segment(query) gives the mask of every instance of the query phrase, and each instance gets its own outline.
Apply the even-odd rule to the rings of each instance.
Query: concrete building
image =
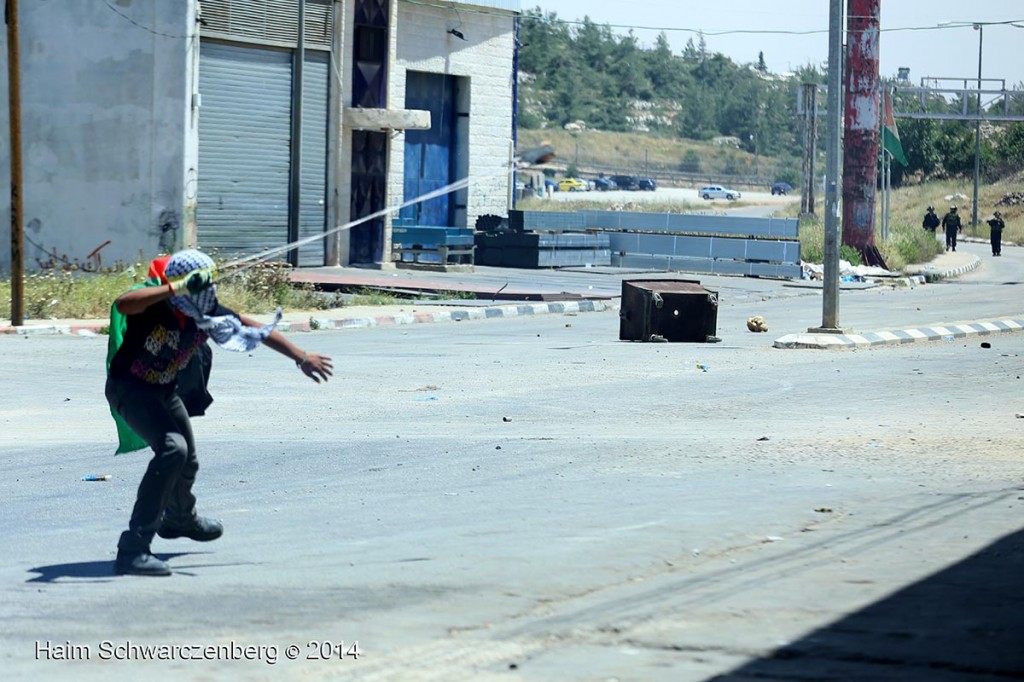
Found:
[[[472,227],[480,214],[506,214],[512,197],[509,168],[514,142],[515,30],[520,0],[477,0],[472,3],[416,0],[131,0],[22,2],[19,10],[25,269],[117,269],[192,244],[226,258],[258,253],[304,240],[301,246],[274,257],[300,265],[347,264],[386,267],[391,258],[390,213],[349,229],[335,229],[469,176],[469,189],[401,209],[401,215],[421,225]],[[7,69],[0,73],[0,182],[9,187]],[[10,195],[0,198],[0,272],[10,272]]]

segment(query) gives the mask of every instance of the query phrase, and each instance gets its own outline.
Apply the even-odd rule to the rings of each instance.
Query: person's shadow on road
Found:
[[[53,583],[63,579],[85,580],[100,582],[106,582],[124,577],[114,574],[114,563],[111,559],[102,561],[93,561],[57,564],[37,567],[29,569],[29,573],[39,574],[25,581],[29,583]],[[153,555],[164,561],[169,561],[177,557],[208,554],[204,552],[183,552],[179,553],[162,553]],[[192,565],[178,568],[171,567],[175,574],[193,575],[193,573],[180,569],[187,568],[194,568]]]

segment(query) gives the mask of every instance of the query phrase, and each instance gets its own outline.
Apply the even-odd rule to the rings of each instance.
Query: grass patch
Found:
[[[339,307],[343,304],[339,295],[327,295],[317,291],[311,283],[295,284],[288,279],[292,267],[283,263],[262,263],[237,274],[225,277],[217,282],[218,299],[226,306],[234,310],[250,313],[262,313],[271,312],[279,306],[288,309],[321,310]]]
[[[110,274],[91,274],[79,272],[46,271],[26,275],[24,283],[24,316],[31,320],[71,318],[75,319],[108,318],[111,304],[117,296],[145,278],[138,275],[140,268],[136,267],[122,273]],[[0,318],[10,319],[12,289],[10,279],[0,280]]]
[[[139,264],[123,272],[107,274],[95,274],[79,272],[47,271],[26,275],[24,293],[25,317],[29,320],[60,319],[103,319],[109,317],[110,307],[115,299],[133,286],[145,280],[149,268]],[[218,299],[226,306],[243,313],[270,313],[279,306],[289,309],[323,310],[342,306],[340,295],[327,295],[316,291],[312,284],[294,285],[288,282],[289,265],[277,263],[267,263],[219,280],[217,284]],[[0,282],[0,318],[11,319],[11,281],[3,278]]]
[[[891,199],[891,229],[888,239],[881,239],[876,232],[876,243],[889,269],[898,271],[912,264],[929,262],[944,249],[944,243],[922,228],[920,224],[928,204],[934,205],[941,216],[956,199],[946,200],[946,196],[964,192],[963,187],[952,181],[947,181],[894,190]],[[822,263],[824,254],[824,201],[820,198],[816,204],[816,215],[800,217],[801,259],[811,263]],[[987,203],[992,206],[1007,192],[1020,184],[1000,183],[979,190],[979,206]],[[964,235],[988,237],[989,227],[983,223],[976,231],[965,226]],[[855,264],[851,257],[859,258],[854,248],[843,246],[840,253],[841,258]],[[780,210],[779,216],[798,217],[799,205],[789,205]],[[1005,220],[1008,212],[1024,216],[1024,207],[1011,207],[1002,211]],[[1019,218],[1016,232],[1024,239],[1024,226]],[[1003,238],[1012,241],[1009,219]],[[970,208],[968,201],[967,210],[960,208],[963,217],[969,218]],[[876,226],[881,224],[881,209],[879,205]],[[983,217],[990,217],[992,208]],[[978,220],[984,220],[980,212]],[[965,205],[959,200],[958,207]]]
[[[456,291],[442,290],[437,292],[436,297],[442,300],[476,300],[476,293],[469,291]]]
[[[556,152],[556,159],[549,164],[549,168],[576,167],[583,176],[595,176],[594,167],[619,169],[605,173],[611,175],[619,172],[644,176],[652,172],[675,172],[684,170],[698,174],[708,174],[705,184],[714,184],[721,175],[753,175],[756,169],[764,176],[772,176],[777,169],[785,165],[783,160],[762,156],[758,159],[754,154],[729,146],[721,146],[706,142],[678,138],[668,133],[617,132],[594,130],[571,132],[556,128],[539,129],[518,129],[518,149],[525,149],[545,143],[551,144]]]
[[[894,218],[891,228],[889,238],[884,240],[878,240],[879,250],[889,269],[899,271],[911,264],[928,262],[944,249],[944,243],[936,239],[931,232],[924,230],[919,225],[897,222]]]
[[[396,294],[364,288],[355,293],[351,301],[348,305],[359,306],[397,305],[401,303],[402,299]]]
[[[956,204],[964,226],[963,235],[987,239],[990,231],[986,222],[995,210],[999,210],[1006,224],[1002,240],[1024,245],[1024,205],[998,207],[997,202],[1007,193],[1020,191],[1024,180],[1024,171],[1013,177],[991,184],[979,185],[978,210],[979,226],[970,225],[973,213],[973,185],[971,179],[931,182],[920,185],[902,187],[893,191],[891,217],[894,224],[905,223],[922,232],[921,224],[926,208],[929,204],[934,206],[940,218],[946,213],[951,204]]]

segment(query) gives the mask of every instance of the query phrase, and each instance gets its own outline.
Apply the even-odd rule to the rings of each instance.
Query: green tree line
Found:
[[[796,168],[803,151],[802,119],[796,113],[797,93],[801,83],[826,83],[826,69],[811,64],[784,76],[771,73],[763,52],[754,64],[738,64],[725,55],[709,51],[702,36],[690,40],[679,54],[672,50],[663,32],[651,48],[642,47],[633,32],[622,35],[587,18],[570,24],[538,8],[523,12],[519,32],[519,70],[527,76],[519,91],[519,125],[524,128],[559,127],[581,119],[589,128],[612,131],[635,130],[637,124],[629,118],[644,106],[661,114],[644,122],[653,133],[705,141],[717,136],[735,136],[744,150],[791,160]],[[894,184],[900,184],[907,177],[952,177],[973,174],[975,125],[969,122],[898,119],[898,129],[909,165],[906,169],[894,164]],[[984,139],[981,156],[982,171],[987,179],[997,179],[1024,169],[1024,124],[996,125]],[[928,111],[958,112],[962,103],[934,96],[925,103]],[[921,108],[916,100],[896,98],[898,111]],[[1024,97],[1014,101],[1014,107],[1024,111]]]
[[[900,184],[907,175],[918,175],[928,178],[949,178],[973,175],[976,146],[976,123],[967,121],[899,118],[897,124],[902,146],[909,165],[905,168],[893,163],[893,184]],[[983,124],[983,133],[980,139],[979,166],[983,179],[990,182],[1024,171],[1024,121],[991,125]],[[898,111],[952,114],[964,111],[961,99],[947,100],[938,96],[927,97],[923,102],[915,97],[900,96],[898,89],[895,104]],[[1007,113],[1020,116],[1024,115],[1024,97],[1011,98]],[[988,104],[989,113],[1003,113],[1003,100]],[[968,102],[967,111],[977,111],[977,99],[972,97],[973,102]]]

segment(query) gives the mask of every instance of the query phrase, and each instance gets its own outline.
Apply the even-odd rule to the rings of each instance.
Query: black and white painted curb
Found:
[[[841,334],[815,333],[792,334],[779,338],[773,343],[773,347],[783,349],[851,349],[922,342],[949,341],[970,336],[1015,332],[1024,330],[1024,320],[995,320],[988,321],[886,331]],[[934,281],[956,277],[976,269],[982,262],[975,256],[971,261],[961,266],[940,271],[926,268],[924,273],[905,278],[905,283],[909,285],[923,284],[929,280]]]
[[[548,314],[573,314],[585,312],[597,312],[618,309],[617,303],[601,300],[570,301],[508,305],[409,313],[351,318],[321,318],[311,317],[305,320],[281,320],[276,329],[283,332],[293,332],[399,326],[413,324],[518,317]],[[17,327],[0,325],[0,334],[33,335],[62,334],[89,336],[101,333],[107,325],[107,321],[83,321],[67,324],[31,324]]]
[[[914,277],[924,280],[931,279],[932,281],[953,278],[971,271],[980,266],[981,262],[981,258],[973,257],[971,261],[961,266],[945,270],[939,271],[929,266],[925,267],[920,274]]]
[[[933,342],[937,341],[952,342],[957,339],[1024,331],[1024,319],[1004,319],[988,321],[886,331],[866,332],[862,334],[830,334],[812,333],[788,335],[776,340],[773,345],[776,349],[852,349],[923,342]]]
[[[584,312],[599,312],[614,308],[610,302],[598,300],[582,300],[544,303],[531,303],[511,305],[447,310],[434,310],[427,312],[403,313],[392,315],[372,317],[329,319],[312,318],[307,322],[283,322],[278,325],[280,331],[301,331],[385,327],[390,327],[413,324],[520,317],[547,314],[572,314]]]

